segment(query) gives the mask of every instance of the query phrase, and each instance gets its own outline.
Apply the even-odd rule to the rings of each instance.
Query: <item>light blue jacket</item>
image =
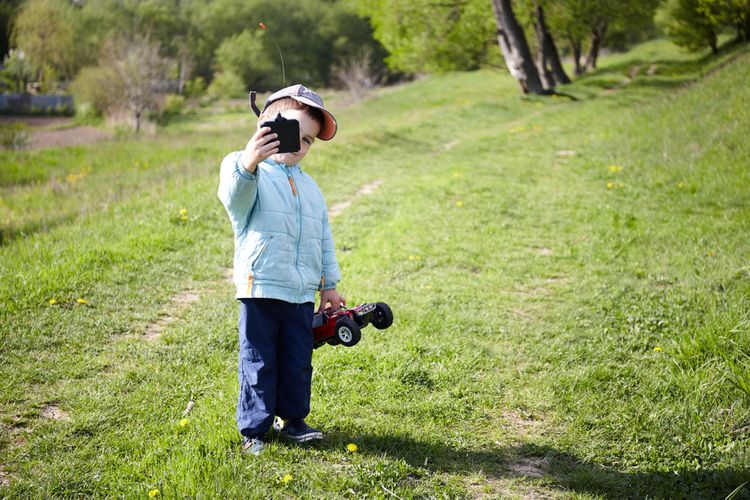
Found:
[[[222,160],[218,195],[228,214],[234,231],[235,245],[233,278],[237,298],[272,298],[294,303],[314,302],[316,291],[335,288],[340,276],[325,201],[319,188],[312,178],[301,170],[299,166],[276,163],[270,158],[259,164],[254,175],[249,172],[240,164],[241,152],[233,152]]]

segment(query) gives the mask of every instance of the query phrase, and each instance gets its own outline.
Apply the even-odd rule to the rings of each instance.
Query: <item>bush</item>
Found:
[[[216,76],[209,86],[207,92],[209,96],[221,99],[244,97],[246,90],[242,79],[235,73],[231,71],[224,71],[216,75]]]
[[[186,82],[184,92],[185,96],[189,99],[196,99],[202,97],[206,92],[206,83],[203,77],[198,76],[194,79]]]
[[[113,89],[113,84],[117,81],[111,69],[103,67],[86,67],[81,70],[76,78],[72,83],[70,89],[76,100],[77,109],[83,107],[86,112],[91,116],[97,116],[103,114],[114,105],[112,96],[118,94]]]
[[[0,143],[4,148],[16,150],[21,149],[26,146],[29,140],[29,136],[26,124],[15,122],[17,123],[0,124]]]

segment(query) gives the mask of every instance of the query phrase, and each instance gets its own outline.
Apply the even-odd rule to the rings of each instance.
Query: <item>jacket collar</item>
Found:
[[[271,158],[270,157],[263,161],[272,166],[277,166],[284,169],[291,169],[296,168],[300,169],[300,168],[299,164],[290,164],[280,163],[275,161]]]

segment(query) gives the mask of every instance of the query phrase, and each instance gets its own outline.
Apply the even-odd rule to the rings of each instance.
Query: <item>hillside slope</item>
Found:
[[[316,351],[312,422],[328,433],[323,445],[300,449],[275,439],[267,455],[242,457],[233,421],[236,392],[236,307],[225,275],[232,256],[230,226],[215,195],[219,162],[224,153],[243,146],[253,125],[248,115],[201,117],[165,128],[154,140],[121,139],[97,146],[2,154],[1,210],[4,236],[0,254],[0,357],[0,476],[2,496],[143,496],[157,488],[163,496],[304,497],[705,497],[725,496],[747,479],[750,414],[750,267],[750,146],[744,136],[750,128],[750,55],[741,47],[724,56],[728,64],[701,78],[718,61],[681,55],[661,41],[602,62],[603,68],[564,89],[581,100],[520,98],[510,77],[491,71],[434,76],[379,93],[358,105],[336,111],[342,129],[333,143],[316,145],[304,167],[316,178],[331,205],[344,202],[345,209],[332,222],[344,279],[340,287],[351,303],[378,300],[391,304],[397,321],[389,331],[366,330],[356,349],[325,347]],[[364,185],[380,186],[368,194],[357,194]],[[196,403],[188,415],[182,415],[190,398]]]

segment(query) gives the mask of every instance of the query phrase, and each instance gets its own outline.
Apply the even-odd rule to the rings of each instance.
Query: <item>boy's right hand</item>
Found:
[[[278,152],[280,142],[276,133],[271,133],[270,127],[263,127],[258,129],[248,142],[246,147],[242,154],[241,160],[243,167],[251,173],[255,173],[258,164],[272,155]]]

